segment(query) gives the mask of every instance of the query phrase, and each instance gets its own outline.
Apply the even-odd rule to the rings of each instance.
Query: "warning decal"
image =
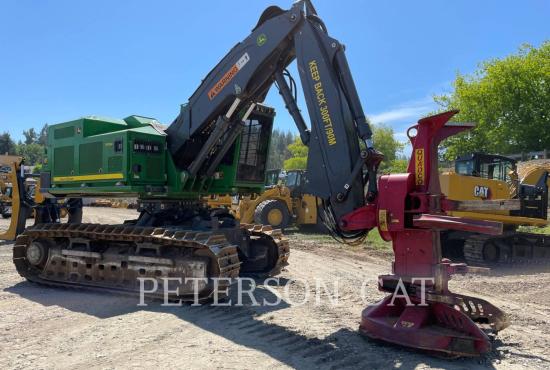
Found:
[[[212,88],[208,93],[208,97],[210,101],[211,100],[220,93],[223,89],[235,76],[248,62],[250,58],[247,52],[222,76],[222,77]]]
[[[424,160],[425,162],[424,149],[420,148],[415,150],[415,171],[416,175],[415,177],[416,181],[416,185],[420,186],[425,185],[425,165]]]

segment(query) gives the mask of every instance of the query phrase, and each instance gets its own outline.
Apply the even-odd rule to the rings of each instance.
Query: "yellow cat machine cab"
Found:
[[[464,257],[469,264],[487,266],[507,265],[531,263],[550,263],[550,236],[517,231],[519,226],[531,226],[542,227],[548,225],[548,194],[550,163],[530,164],[518,166],[515,160],[503,156],[474,153],[456,159],[454,172],[443,173],[440,178],[442,192],[447,195],[449,199],[458,201],[485,200],[519,200],[519,207],[513,207],[506,210],[484,211],[453,211],[452,215],[473,219],[503,222],[505,231],[503,235],[495,237],[460,231],[451,231],[444,233],[443,253],[449,257]]]

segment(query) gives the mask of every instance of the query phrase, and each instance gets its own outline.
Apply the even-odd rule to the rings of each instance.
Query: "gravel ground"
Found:
[[[253,306],[248,298],[242,306],[220,307],[200,306],[162,307],[158,301],[145,307],[137,307],[137,298],[83,291],[40,287],[27,282],[18,275],[11,261],[12,243],[0,243],[0,363],[3,368],[17,369],[122,368],[288,368],[311,369],[368,368],[397,368],[401,369],[432,368],[468,369],[475,368],[535,368],[546,369],[550,367],[550,294],[547,288],[550,282],[550,273],[542,271],[497,271],[488,276],[470,275],[453,279],[450,286],[455,291],[485,298],[510,314],[513,324],[493,339],[493,351],[482,358],[447,360],[362,338],[357,333],[361,311],[367,303],[373,303],[384,296],[376,288],[376,275],[390,271],[391,255],[370,248],[350,250],[339,245],[309,240],[302,234],[292,236],[290,266],[281,274],[279,285],[271,288],[284,297],[278,306]],[[135,211],[103,208],[86,208],[85,222],[117,223],[135,216]],[[307,292],[314,297],[316,277],[328,281],[338,280],[338,302],[333,304],[329,299],[323,299],[317,305],[312,297],[306,305],[299,304]],[[253,295],[258,300],[274,301],[275,294],[260,284]],[[368,282],[361,297],[362,281]],[[309,289],[304,289],[304,282],[309,283]]]

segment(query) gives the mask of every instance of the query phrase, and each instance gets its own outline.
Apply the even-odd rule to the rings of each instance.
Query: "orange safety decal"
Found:
[[[209,100],[211,100],[219,94],[224,88],[235,76],[248,62],[250,58],[247,52],[222,76],[222,77],[212,88],[208,93]]]

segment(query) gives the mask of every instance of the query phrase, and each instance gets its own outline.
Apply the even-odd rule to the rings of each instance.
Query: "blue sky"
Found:
[[[206,74],[233,45],[247,36],[263,10],[272,3],[288,9],[291,0],[175,1],[73,1],[3,0],[0,4],[0,132],[9,131],[15,139],[20,139],[22,130],[93,114],[120,118],[133,114],[155,117],[163,123],[170,123]],[[339,1],[317,0],[315,4],[331,35],[346,45],[348,59],[366,112],[374,123],[383,122],[392,126],[400,140],[406,128],[424,114],[434,109],[431,95],[449,91],[456,72],[469,73],[483,60],[513,53],[523,43],[538,45],[550,36],[550,0],[493,0]],[[277,128],[296,131],[276,91],[272,90],[265,102],[277,108]],[[301,99],[301,107],[307,111]]]

